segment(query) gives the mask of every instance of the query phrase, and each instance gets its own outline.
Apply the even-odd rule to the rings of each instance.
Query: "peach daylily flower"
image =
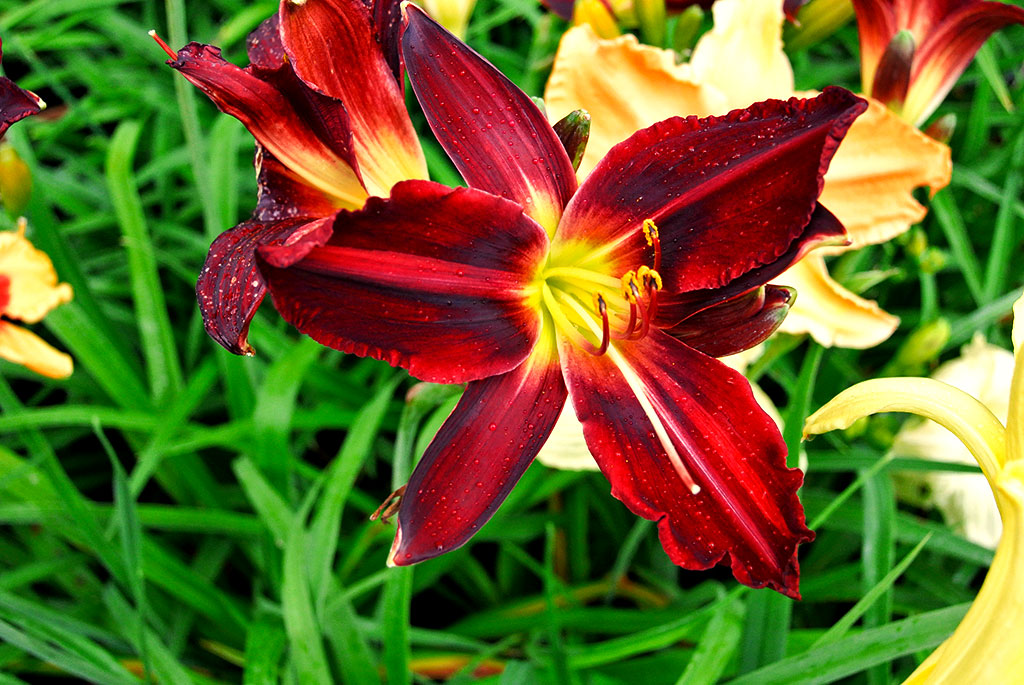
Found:
[[[576,108],[586,109],[592,116],[591,136],[579,172],[584,177],[611,146],[670,114],[707,116],[739,108],[767,98],[787,98],[794,95],[793,72],[782,49],[781,30],[784,17],[781,4],[754,0],[720,0],[713,5],[714,27],[699,40],[689,64],[676,64],[673,52],[642,45],[631,34],[608,40],[598,38],[588,26],[575,27],[564,34],[544,96],[550,118],[557,120]],[[820,201],[845,224],[851,241],[850,249],[889,240],[923,218],[927,210],[910,195],[916,187],[927,186],[934,192],[948,184],[951,172],[950,148],[929,138],[888,111],[883,104],[871,100],[869,109],[854,123],[831,164]],[[781,330],[792,333],[810,333],[821,345],[864,348],[880,343],[892,334],[899,321],[873,303],[850,293],[828,276],[820,251],[813,252],[776,280],[779,284],[795,286],[800,294]]]
[[[29,324],[38,322],[53,308],[72,299],[72,289],[68,284],[58,283],[52,263],[47,255],[34,247],[25,237],[25,220],[20,219],[17,232],[0,232],[0,329],[0,358],[22,365],[35,372],[53,378],[64,378],[72,374],[73,364],[70,356],[55,349],[31,331],[13,324],[10,320],[19,320]]]

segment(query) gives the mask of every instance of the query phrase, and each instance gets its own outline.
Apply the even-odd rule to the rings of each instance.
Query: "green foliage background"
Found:
[[[629,515],[599,474],[550,471],[535,464],[494,518],[466,547],[410,569],[384,568],[394,529],[366,517],[401,482],[455,401],[458,389],[424,385],[406,399],[413,380],[383,363],[347,357],[298,337],[267,306],[251,326],[256,358],[234,358],[206,338],[195,304],[193,286],[211,239],[246,216],[255,199],[251,137],[170,70],[146,31],[155,27],[175,48],[192,39],[220,45],[230,60],[244,65],[244,36],[276,8],[273,2],[153,0],[0,0],[5,72],[49,101],[49,110],[14,127],[7,137],[31,168],[30,235],[77,294],[36,329],[75,356],[76,373],[57,383],[0,362],[0,684],[90,681],[98,683],[411,683],[440,674],[454,682],[529,683],[896,683],[955,628],[993,555],[950,532],[934,515],[896,503],[891,472],[899,468],[973,469],[888,459],[885,451],[900,420],[883,416],[849,433],[798,445],[802,419],[841,389],[877,374],[924,374],[980,331],[1008,347],[1008,314],[1022,282],[1024,118],[1000,100],[1024,106],[1023,27],[1010,28],[991,39],[939,112],[956,113],[953,183],[933,199],[925,223],[903,239],[842,257],[832,264],[834,275],[903,318],[896,336],[873,351],[826,350],[800,338],[776,338],[752,371],[783,409],[792,453],[805,449],[810,467],[802,499],[819,538],[802,553],[802,603],[737,586],[726,569],[696,574],[675,568],[660,549],[653,525]],[[540,95],[563,24],[530,0],[480,0],[468,41],[531,94]],[[856,89],[859,71],[853,23],[824,42],[792,55],[800,89],[835,83]],[[417,114],[434,180],[455,184],[459,179]],[[951,323],[951,336],[930,347],[910,334],[942,316]]]

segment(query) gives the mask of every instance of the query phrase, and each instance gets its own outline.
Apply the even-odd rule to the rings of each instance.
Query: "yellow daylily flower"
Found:
[[[592,114],[591,137],[578,173],[583,178],[614,144],[670,115],[718,115],[768,97],[785,98],[795,96],[792,69],[782,48],[781,33],[784,19],[782,4],[757,0],[718,0],[713,6],[714,27],[695,46],[690,63],[677,65],[672,51],[641,45],[631,36],[602,40],[587,26],[573,27],[563,36],[545,92],[546,109],[554,122],[579,107]],[[854,248],[891,239],[922,218],[926,211],[911,195],[915,187],[928,186],[934,192],[948,184],[951,173],[950,148],[926,136],[888,111],[883,104],[871,100],[869,109],[854,123],[826,173],[821,202],[845,224]],[[872,303],[845,290],[829,277],[822,263],[808,266],[801,262],[779,281],[785,284],[800,282],[799,295],[781,330],[790,333],[810,333],[820,344],[859,348],[874,346],[890,336],[899,321]]]
[[[1001,520],[984,476],[976,474],[934,471],[911,471],[900,475],[901,482],[928,489],[923,502],[938,509],[946,522],[970,541],[994,550],[1002,532]],[[1002,347],[987,342],[978,332],[970,343],[963,347],[960,356],[942,364],[931,374],[931,378],[959,388],[984,403],[1000,421],[1006,422],[1009,409],[1010,387],[1014,366],[1014,354]],[[929,420],[907,421],[898,432],[890,450],[895,456],[922,458],[974,465],[974,458],[963,444],[939,424]]]
[[[0,233],[0,319],[0,357],[25,366],[33,371],[52,378],[63,378],[72,374],[73,364],[70,356],[55,349],[32,332],[13,324],[10,320],[19,320],[29,324],[39,322],[51,309],[72,299],[72,288],[67,284],[59,284],[52,263],[47,255],[34,247],[25,237],[25,219],[20,219],[17,231]]]
[[[898,411],[919,414],[940,423],[962,441],[978,463],[993,492],[1003,523],[1003,532],[987,576],[975,600],[955,632],[916,669],[906,683],[1018,683],[1024,670],[1024,652],[1014,637],[1024,634],[1024,585],[1019,581],[1024,574],[1024,295],[1014,305],[1013,341],[1015,364],[1010,387],[1009,409],[1005,428],[983,403],[953,386],[928,378],[893,378],[869,380],[845,390],[806,420],[804,437],[847,427],[859,418],[878,412]]]

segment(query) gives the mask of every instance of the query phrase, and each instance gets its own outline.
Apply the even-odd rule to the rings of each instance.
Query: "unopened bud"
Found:
[[[570,113],[556,123],[553,127],[572,163],[574,170],[578,170],[584,154],[589,137],[591,126],[591,115],[585,110],[579,109]]]
[[[951,334],[951,326],[948,320],[944,318],[939,318],[921,325],[909,335],[885,369],[885,375],[904,375],[908,373],[917,373],[925,366],[936,359],[948,342]]]
[[[642,38],[646,44],[661,47],[665,46],[666,32],[666,9],[665,0],[634,0],[634,7]]]
[[[948,113],[935,120],[925,131],[926,135],[942,143],[948,143],[954,133],[957,122],[956,114]]]
[[[672,47],[677,53],[686,54],[692,50],[701,28],[704,17],[704,13],[699,5],[691,5],[679,15],[672,37]]]
[[[783,34],[784,43],[789,51],[798,51],[811,46],[829,37],[848,22],[854,15],[852,0],[812,0],[796,12],[796,21],[785,23]]]
[[[603,0],[577,0],[573,14],[573,25],[589,24],[596,34],[601,38],[609,39],[622,35],[616,19],[609,5]]]
[[[0,145],[0,200],[9,214],[17,216],[23,213],[27,206],[31,192],[32,182],[30,171],[28,166],[20,157],[12,145],[4,143]]]
[[[904,29],[895,34],[880,59],[874,74],[871,91],[871,96],[898,112],[902,110],[902,106],[905,101],[910,81],[911,67],[916,47],[913,35],[909,30]]]
[[[919,267],[923,272],[931,274],[937,273],[943,270],[950,260],[944,251],[934,247],[929,247],[923,251],[918,259]]]

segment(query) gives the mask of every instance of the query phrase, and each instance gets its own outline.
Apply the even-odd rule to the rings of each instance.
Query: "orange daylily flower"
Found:
[[[57,282],[57,277],[51,261],[45,253],[35,248],[25,237],[25,220],[20,219],[17,232],[0,232],[0,323],[0,358],[20,364],[35,372],[53,378],[64,378],[72,374],[73,364],[70,356],[55,349],[32,332],[11,323],[12,319],[35,324],[55,307],[71,300],[73,294],[70,285]]]
[[[548,112],[553,121],[578,108],[586,109],[592,116],[590,141],[579,171],[584,177],[612,145],[669,114],[706,116],[740,108],[767,97],[786,98],[794,94],[792,69],[782,49],[781,30],[784,18],[781,4],[747,0],[720,0],[713,6],[714,28],[700,39],[688,64],[676,65],[673,52],[639,44],[631,34],[608,40],[598,38],[588,26],[575,27],[564,35],[544,94]],[[927,211],[910,195],[916,187],[927,186],[934,192],[948,184],[951,172],[950,148],[929,138],[888,111],[883,104],[872,100],[869,109],[855,122],[831,163],[820,200],[845,224],[851,241],[850,249],[889,240],[921,219]],[[872,302],[850,293],[829,277],[820,254],[810,254],[777,279],[778,283],[798,287],[799,296],[781,330],[792,333],[809,333],[821,344],[865,349],[884,341],[894,330],[899,321]]]

